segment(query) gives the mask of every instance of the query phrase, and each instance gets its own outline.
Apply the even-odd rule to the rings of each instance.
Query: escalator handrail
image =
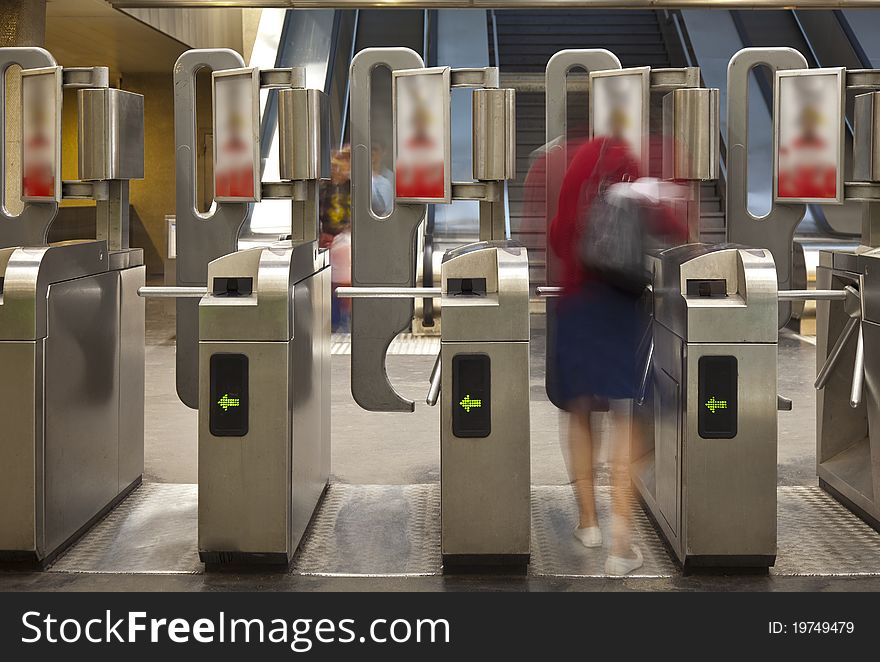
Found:
[[[346,73],[346,83],[344,97],[342,107],[342,115],[340,122],[339,148],[341,149],[344,144],[348,118],[350,98],[350,88],[351,84],[350,77]],[[360,8],[353,11],[355,11],[350,50],[348,61],[350,64],[354,57],[356,49],[360,16]],[[332,77],[332,73],[328,71],[328,78]]]

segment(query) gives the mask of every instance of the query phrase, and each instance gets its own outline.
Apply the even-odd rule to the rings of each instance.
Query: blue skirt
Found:
[[[578,398],[589,396],[612,399],[626,399],[635,397],[637,388],[637,346],[646,323],[641,312],[640,298],[601,282],[590,282],[579,293],[564,296],[557,307],[555,359],[560,396],[566,407]]]

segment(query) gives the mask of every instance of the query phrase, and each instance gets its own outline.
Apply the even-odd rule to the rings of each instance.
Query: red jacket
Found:
[[[624,143],[605,138],[596,138],[583,144],[576,152],[569,165],[561,186],[556,216],[551,222],[549,234],[549,245],[562,262],[562,272],[561,284],[567,294],[577,291],[593,277],[581,264],[577,249],[583,222],[582,207],[589,207],[602,182],[608,185],[627,179],[635,180],[640,176],[639,166]],[[582,193],[582,188],[589,182],[589,189]]]

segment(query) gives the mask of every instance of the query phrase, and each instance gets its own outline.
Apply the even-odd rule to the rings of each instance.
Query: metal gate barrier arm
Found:
[[[352,224],[352,285],[356,287],[385,286],[415,287],[416,232],[428,207],[424,204],[395,204],[393,211],[385,217],[375,216],[371,203],[371,140],[370,111],[372,88],[371,76],[375,68],[384,66],[391,70],[423,68],[423,60],[415,51],[405,48],[365,49],[353,58],[350,71],[351,91],[351,130],[352,158],[351,202]],[[367,411],[414,412],[414,401],[401,396],[388,379],[385,362],[387,350],[394,337],[408,326],[412,320],[414,303],[409,298],[389,299],[354,299],[352,307],[351,393],[356,402]]]
[[[757,66],[767,66],[772,74],[780,70],[809,68],[806,59],[798,50],[790,48],[747,48],[739,51],[731,59],[728,66],[727,93],[727,191],[726,201],[727,240],[736,244],[765,247],[771,251],[776,265],[779,290],[788,289],[791,283],[792,257],[792,244],[794,233],[806,210],[805,204],[779,204],[771,200],[770,211],[759,218],[750,212],[748,202],[748,144],[749,75]],[[779,306],[779,326],[784,326],[790,317],[791,305],[786,303]]]
[[[206,68],[213,71],[245,67],[245,63],[241,55],[230,49],[198,49],[185,52],[177,60],[174,70],[174,98],[176,162],[176,223],[178,260],[176,285],[188,287],[206,286],[208,262],[237,250],[239,234],[252,205],[248,203],[215,203],[213,209],[205,213],[198,211],[196,201],[197,179],[196,76],[199,70]],[[176,379],[178,396],[190,408],[198,408],[198,300],[190,298],[179,298],[176,305],[177,321]]]

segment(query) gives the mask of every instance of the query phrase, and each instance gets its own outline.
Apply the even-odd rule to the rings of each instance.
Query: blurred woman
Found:
[[[557,213],[550,226],[550,246],[561,260],[563,293],[557,309],[556,340],[557,372],[561,397],[569,414],[568,449],[568,467],[579,510],[579,523],[573,534],[587,548],[599,548],[604,543],[596,512],[593,470],[593,435],[591,429],[591,414],[608,404],[613,420],[612,479],[612,539],[605,569],[609,574],[624,575],[636,569],[643,564],[641,552],[630,540],[630,513],[628,455],[631,401],[636,391],[636,350],[640,330],[639,297],[602,280],[581,261],[579,247],[590,220],[588,212],[596,199],[610,184],[639,177],[639,168],[626,143],[620,139],[603,137],[590,140],[577,150],[566,173],[560,191]]]

